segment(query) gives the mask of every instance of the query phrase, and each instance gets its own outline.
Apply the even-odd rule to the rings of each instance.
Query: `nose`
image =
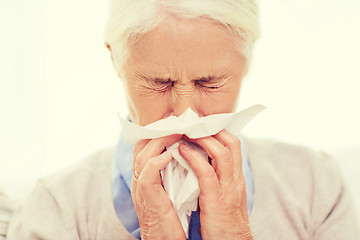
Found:
[[[197,97],[195,92],[180,93],[178,92],[173,94],[174,95],[172,98],[170,107],[171,113],[171,115],[178,116],[182,114],[184,112],[190,107],[193,111],[199,115],[198,108],[199,105],[197,101]]]

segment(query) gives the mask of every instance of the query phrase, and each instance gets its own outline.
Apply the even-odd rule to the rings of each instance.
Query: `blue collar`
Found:
[[[130,189],[133,176],[132,165],[133,144],[126,141],[122,134],[116,148],[112,168],[112,193],[114,205],[118,217],[124,226],[132,235],[138,239],[140,239],[140,230],[136,212],[132,201]],[[247,203],[248,215],[250,216],[253,204],[254,192],[254,180],[249,160],[247,156],[247,151],[244,138],[239,134],[239,138],[241,142],[242,156],[243,161],[242,164],[243,172],[246,183]]]

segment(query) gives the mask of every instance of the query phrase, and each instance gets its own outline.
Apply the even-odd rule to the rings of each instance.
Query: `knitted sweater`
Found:
[[[321,152],[315,152],[303,147],[289,145],[269,140],[256,140],[246,139],[248,154],[254,176],[255,190],[253,210],[250,216],[250,226],[254,239],[287,239],[346,240],[359,239],[360,233],[352,200],[338,171],[337,165],[325,154]],[[98,152],[72,167],[50,177],[40,180],[32,192],[20,208],[15,211],[11,220],[6,239],[26,240],[31,239],[65,240],[92,239],[106,240],[135,239],[132,235],[128,233],[118,218],[115,211],[111,191],[111,165],[114,149],[108,149]]]

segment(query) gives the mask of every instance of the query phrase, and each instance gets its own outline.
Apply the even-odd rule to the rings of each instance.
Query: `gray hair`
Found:
[[[123,63],[125,62],[129,54],[129,47],[142,35],[154,29],[166,20],[169,16],[174,15],[177,17],[185,19],[195,19],[218,22],[233,33],[241,43],[239,50],[245,59],[246,63],[246,70],[250,64],[254,43],[260,36],[259,15],[258,7],[255,0],[112,0],[109,17],[105,31],[105,43],[111,47],[113,56],[114,65],[117,71],[121,71]]]

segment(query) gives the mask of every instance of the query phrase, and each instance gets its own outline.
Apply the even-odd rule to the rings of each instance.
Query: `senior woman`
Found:
[[[152,0],[113,0],[105,36],[106,45],[110,52],[115,69],[124,85],[131,121],[143,126],[172,115],[179,116],[189,107],[200,116],[222,113],[229,113],[235,111],[242,80],[248,71],[253,46],[259,34],[258,9],[254,0]],[[200,190],[198,211],[192,213],[189,229],[189,239],[353,239],[359,238],[355,215],[349,194],[337,172],[336,166],[322,153],[313,152],[304,148],[270,141],[243,139],[224,130],[212,136],[196,139],[185,139],[197,144],[207,152],[210,161],[185,144],[179,144],[179,152],[190,165],[198,178]],[[13,215],[8,234],[9,239],[143,239],[186,239],[186,235],[163,187],[160,172],[172,159],[171,153],[163,149],[185,137],[180,134],[165,137],[142,140],[133,145],[121,139],[116,149],[104,150],[72,168],[40,181],[22,207]]]

